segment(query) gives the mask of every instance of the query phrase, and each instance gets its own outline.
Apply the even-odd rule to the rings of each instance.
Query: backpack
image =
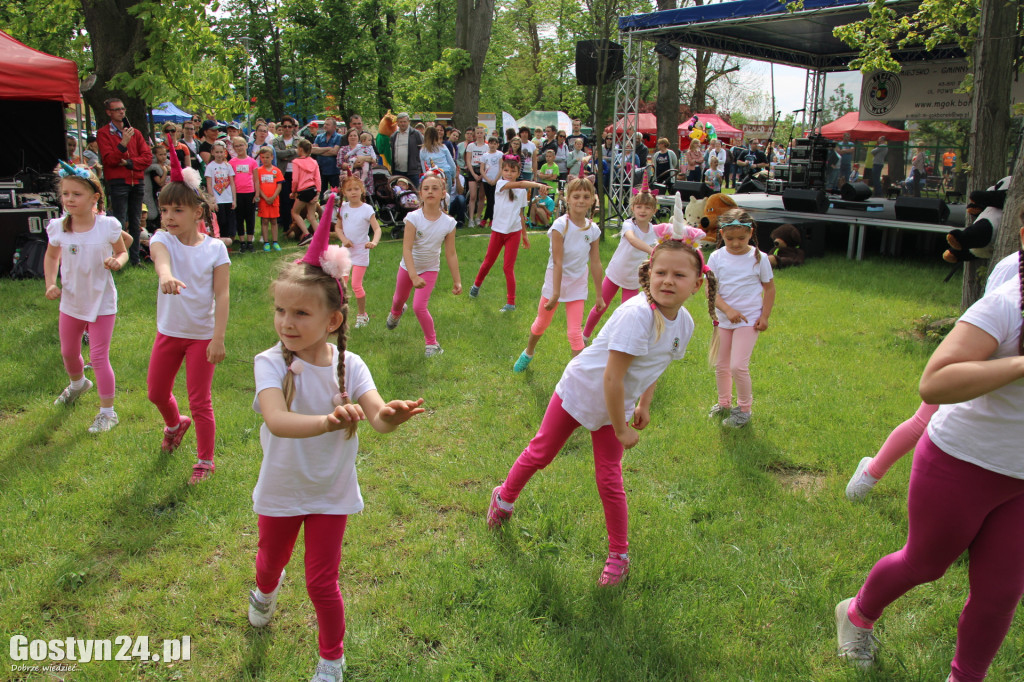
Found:
[[[30,235],[19,235],[15,243],[17,260],[13,264],[10,274],[12,279],[44,278],[44,259],[48,244],[45,236]]]

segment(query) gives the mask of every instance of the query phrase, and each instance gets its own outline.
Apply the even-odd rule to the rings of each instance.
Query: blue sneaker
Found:
[[[524,350],[514,364],[513,369],[513,373],[523,373],[528,367],[534,356],[527,355],[526,351]]]
[[[480,286],[472,285],[469,290],[469,296],[472,298],[477,298],[480,290]]]
[[[501,313],[506,313],[515,311],[516,307],[514,304],[510,304],[506,303],[499,311]]]

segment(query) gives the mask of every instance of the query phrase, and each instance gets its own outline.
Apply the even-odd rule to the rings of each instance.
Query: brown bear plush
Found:
[[[782,268],[801,265],[805,262],[806,253],[800,249],[801,237],[799,230],[793,224],[784,224],[773,230],[770,236],[774,246],[768,257],[773,268]]]

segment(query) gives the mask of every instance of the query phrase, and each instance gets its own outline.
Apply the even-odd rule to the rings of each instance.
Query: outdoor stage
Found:
[[[781,195],[760,193],[746,193],[729,195],[760,224],[775,226],[785,223],[791,223],[801,228],[804,233],[821,233],[820,229],[832,226],[846,226],[848,230],[847,245],[847,258],[863,259],[865,238],[869,229],[881,230],[881,241],[880,252],[895,255],[901,246],[903,231],[910,231],[923,234],[944,235],[950,230],[965,225],[966,208],[964,204],[947,204],[950,214],[945,223],[915,222],[897,219],[894,200],[872,199],[866,202],[847,202],[831,196],[832,203],[826,213],[817,213],[785,210]],[[674,200],[674,195],[658,196],[659,204],[671,210]],[[858,209],[847,208],[858,205],[864,208]],[[768,249],[768,244],[762,244],[762,249]]]

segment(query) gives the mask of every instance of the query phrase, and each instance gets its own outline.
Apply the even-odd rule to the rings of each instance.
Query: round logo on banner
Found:
[[[898,102],[901,90],[900,78],[898,74],[883,72],[878,72],[869,77],[862,91],[862,108],[874,116],[882,116],[891,112]]]

